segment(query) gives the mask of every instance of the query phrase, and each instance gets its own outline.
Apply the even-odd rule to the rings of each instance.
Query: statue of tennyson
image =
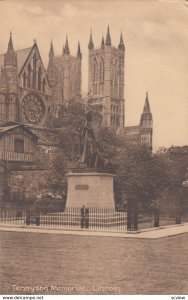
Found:
[[[108,164],[108,160],[104,158],[103,150],[102,133],[101,129],[99,125],[94,124],[94,120],[93,122],[92,117],[91,111],[86,112],[86,119],[84,127],[81,133],[80,144],[80,163],[87,164],[88,169],[89,168],[103,168]]]

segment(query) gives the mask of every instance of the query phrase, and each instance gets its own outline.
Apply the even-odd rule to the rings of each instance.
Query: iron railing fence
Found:
[[[155,227],[160,227],[173,225],[175,224],[188,223],[188,208],[184,208],[184,209],[173,210],[163,209],[151,209],[139,210],[138,213],[138,220],[139,228],[140,230]]]
[[[54,211],[45,213],[38,209],[34,210],[24,209],[2,209],[0,212],[0,224],[7,224],[27,226],[37,226],[58,228],[67,229],[85,229],[102,230],[125,231],[136,231],[150,228],[185,223],[188,222],[188,210],[170,212],[167,210],[151,209],[139,210],[117,211],[113,209],[104,208],[70,207],[63,211],[55,212]]]

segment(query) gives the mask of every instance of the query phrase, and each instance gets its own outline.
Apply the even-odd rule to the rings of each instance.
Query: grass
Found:
[[[1,294],[123,294],[127,295],[134,294],[188,294],[188,234],[181,235],[157,240],[149,240],[131,239],[89,236],[69,236],[48,234],[28,233],[0,232],[1,240],[1,250],[0,254],[1,264]],[[25,291],[23,290],[15,291],[13,285],[25,288],[28,287],[40,287],[45,290],[41,292],[35,290]],[[52,290],[50,286],[57,286],[57,290]]]

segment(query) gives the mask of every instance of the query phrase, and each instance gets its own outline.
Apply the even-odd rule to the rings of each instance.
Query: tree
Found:
[[[186,192],[182,185],[183,179],[185,175],[185,169],[188,165],[187,156],[179,156],[174,154],[174,149],[167,149],[163,148],[153,154],[148,147],[140,144],[127,144],[125,136],[117,133],[117,128],[101,128],[103,139],[104,158],[110,160],[113,166],[113,171],[116,175],[115,180],[115,198],[117,207],[125,207],[128,205],[137,207],[147,208],[152,206],[157,207],[171,207],[173,202],[176,207],[186,205]],[[54,155],[50,162],[50,172],[48,180],[48,187],[55,191],[66,193],[66,181],[65,174],[68,170],[71,162],[78,161],[80,154],[80,135],[85,122],[85,112],[88,108],[84,104],[76,103],[71,103],[61,111],[59,117],[55,120],[60,141],[59,145],[62,150]],[[101,117],[101,107],[89,107],[95,120],[100,123]]]
[[[168,169],[170,176],[170,181],[167,188],[165,189],[158,200],[160,206],[177,209],[188,208],[188,190],[184,187],[183,183],[186,177],[186,171],[188,164],[188,146],[185,146],[181,147],[171,147],[164,152],[163,151],[163,155],[168,163]]]

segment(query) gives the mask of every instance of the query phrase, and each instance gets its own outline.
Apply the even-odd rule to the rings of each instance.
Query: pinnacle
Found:
[[[125,49],[124,43],[123,40],[122,32],[121,32],[119,45],[118,48],[119,49],[124,51]]]
[[[64,50],[65,55],[66,54],[70,54],[69,46],[68,43],[68,39],[66,35],[66,40]]]
[[[13,43],[12,38],[12,32],[10,32],[10,36],[8,46],[8,51],[14,51]]]
[[[92,31],[91,29],[90,37],[88,45],[88,49],[92,50],[93,48],[94,50],[94,45],[92,37]]]
[[[106,37],[105,45],[110,46],[111,46],[111,39],[110,32],[109,25],[108,25]]]
[[[78,42],[78,44],[77,57],[83,58],[82,57],[80,46],[80,42]]]
[[[149,100],[148,96],[148,92],[146,92],[146,96],[145,101],[143,113],[150,113],[151,112],[150,109]]]
[[[10,37],[9,39],[7,52],[4,57],[4,65],[12,65],[16,66],[17,64],[17,55],[15,51],[14,50],[12,38],[12,34],[10,31]]]
[[[49,56],[51,58],[55,57],[54,56],[54,50],[52,40],[51,42]]]
[[[106,48],[105,47],[104,41],[104,37],[102,35],[101,48],[102,49]]]

